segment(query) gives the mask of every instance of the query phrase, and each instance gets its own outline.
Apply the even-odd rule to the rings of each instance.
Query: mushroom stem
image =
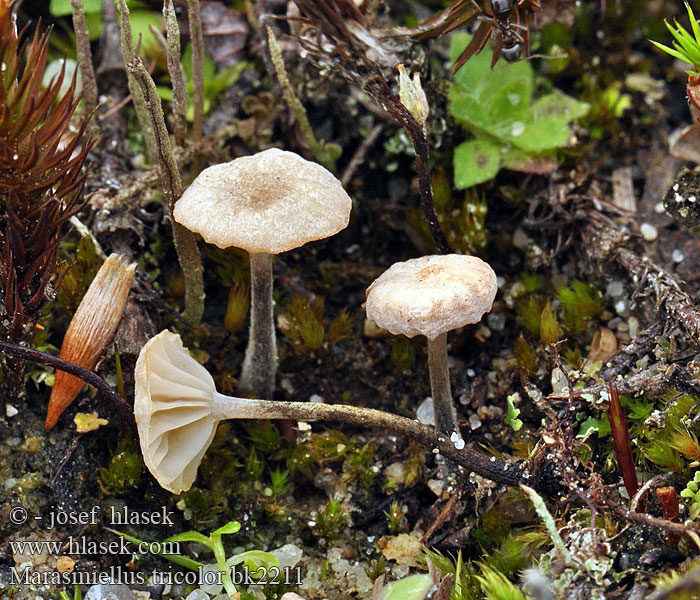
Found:
[[[482,476],[507,485],[516,485],[523,481],[528,481],[527,468],[524,462],[497,459],[467,447],[460,449],[443,433],[436,431],[433,427],[419,423],[411,419],[379,410],[340,404],[329,404],[310,402],[292,402],[280,401],[272,402],[265,400],[231,397],[215,392],[212,404],[212,416],[217,419],[282,419],[305,420],[329,420],[360,425],[386,431],[409,438],[429,447],[459,465]]]
[[[428,339],[429,370],[436,425],[437,429],[449,436],[455,431],[459,433],[457,425],[456,414],[452,399],[447,361],[447,354],[446,333],[442,333],[434,339]]]
[[[239,383],[239,394],[268,398],[273,397],[277,364],[276,336],[274,326],[272,286],[273,287],[272,261],[273,255],[268,253],[250,253],[251,288],[251,320],[248,345],[246,351]]]

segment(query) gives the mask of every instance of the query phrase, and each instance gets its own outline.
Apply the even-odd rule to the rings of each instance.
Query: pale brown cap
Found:
[[[219,419],[212,415],[211,406],[216,386],[209,372],[190,355],[178,335],[165,330],[150,340],[141,350],[135,368],[135,394],[134,411],[144,463],[163,488],[177,494],[190,488],[196,477],[198,467],[215,434]]]
[[[394,264],[370,285],[367,291],[366,311],[368,318],[374,320],[376,324],[394,334],[402,334],[409,337],[423,335],[432,340],[442,333],[479,321],[483,315],[491,309],[497,290],[496,274],[487,263],[476,257],[452,254],[449,255],[427,256]]]
[[[174,209],[174,219],[191,231],[201,234],[204,240],[221,248],[238,247],[253,253],[267,253],[276,254],[297,248],[308,242],[325,238],[333,235],[347,226],[351,209],[351,200],[338,180],[321,165],[306,160],[294,153],[275,149],[269,149],[251,156],[240,157],[230,162],[213,166],[202,171],[177,202]]]

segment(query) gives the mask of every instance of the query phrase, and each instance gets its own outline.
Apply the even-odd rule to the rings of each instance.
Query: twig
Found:
[[[645,513],[628,511],[618,505],[611,505],[610,507],[613,512],[619,516],[629,521],[675,533],[684,534],[698,533],[698,530],[683,524],[670,521],[654,517]]]
[[[0,351],[13,356],[54,367],[77,377],[96,388],[101,394],[111,401],[126,421],[135,429],[136,423],[131,409],[127,404],[112,387],[96,374],[75,364],[63,360],[53,355],[7,342],[0,342]]]
[[[700,346],[700,310],[687,293],[682,290],[682,282],[645,257],[641,257],[621,245],[627,241],[629,236],[601,222],[593,222],[583,231],[583,237],[587,250],[593,259],[601,265],[601,270],[605,272],[610,270],[602,268],[611,258],[627,271],[633,281],[652,289],[656,299],[655,307],[657,311],[661,305],[673,320],[689,333],[695,344]]]
[[[84,114],[94,116],[98,98],[97,83],[92,58],[89,35],[84,12],[82,0],[71,0],[71,6],[73,23],[76,40],[76,48],[79,68],[81,73],[83,93],[82,99],[84,103]]]
[[[119,187],[119,191],[114,195],[106,195],[102,192],[98,191],[91,195],[89,200],[92,204],[97,205],[107,211],[117,210],[126,204],[143,206],[150,202],[150,198],[147,192],[160,181],[159,176],[158,165],[141,172],[135,179],[130,178]],[[216,162],[222,162],[220,146],[225,140],[235,136],[237,129],[236,124],[221,128],[197,144],[189,144],[184,148],[177,147],[173,149],[174,157],[180,169],[191,164],[198,157],[202,157],[216,159]],[[225,152],[223,160],[227,160]]]
[[[178,165],[175,159],[169,135],[165,123],[161,100],[158,96],[156,86],[139,57],[135,57],[127,66],[127,70],[134,79],[144,100],[144,105],[150,118],[155,137],[160,176],[167,204],[170,211],[175,245],[185,282],[185,305],[184,318],[195,326],[200,323],[204,308],[203,270],[199,251],[194,234],[175,221],[172,217],[175,204],[182,194],[183,188]]]
[[[341,177],[341,183],[346,189],[359,165],[363,162],[368,151],[373,145],[383,130],[383,126],[380,122],[372,129],[370,133],[362,142],[353,155],[350,161],[346,167]]]

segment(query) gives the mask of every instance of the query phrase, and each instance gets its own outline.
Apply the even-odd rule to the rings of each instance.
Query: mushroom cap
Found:
[[[195,480],[198,467],[215,434],[219,419],[212,416],[211,405],[215,391],[215,384],[209,372],[192,357],[183,345],[179,335],[164,330],[148,341],[139,354],[135,369],[135,395],[134,410],[144,462],[161,486],[174,493],[178,494],[189,489]]]
[[[274,149],[269,149],[251,156],[240,157],[230,162],[212,166],[202,171],[177,202],[174,209],[174,219],[191,231],[201,234],[204,240],[221,248],[238,247],[253,253],[267,253],[276,254],[296,248],[308,242],[325,238],[333,235],[348,225],[352,202],[337,178],[319,164],[305,160],[295,153]]]
[[[394,264],[370,285],[367,291],[366,311],[368,318],[374,320],[376,324],[394,334],[401,334],[411,337],[422,334],[431,340],[443,333],[479,321],[483,315],[491,309],[497,290],[496,274],[488,264],[477,257],[454,254],[448,255],[426,256]]]

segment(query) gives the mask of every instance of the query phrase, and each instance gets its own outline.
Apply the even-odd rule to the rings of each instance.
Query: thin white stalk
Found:
[[[254,396],[272,399],[275,386],[275,379],[277,364],[277,352],[274,322],[272,293],[273,285],[272,263],[273,255],[268,253],[251,253],[250,258],[251,286],[251,319],[248,342],[240,379],[238,393],[245,396]]]

